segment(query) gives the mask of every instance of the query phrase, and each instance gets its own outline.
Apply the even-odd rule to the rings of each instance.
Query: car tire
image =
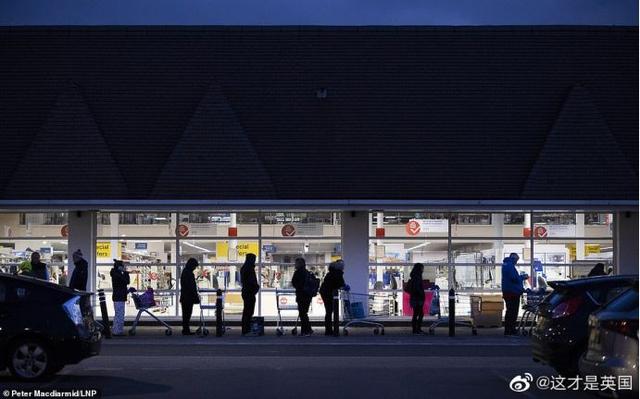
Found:
[[[13,376],[20,380],[27,381],[37,380],[58,371],[54,365],[52,352],[42,341],[34,338],[25,338],[19,340],[12,344],[8,352],[7,363],[10,371]]]

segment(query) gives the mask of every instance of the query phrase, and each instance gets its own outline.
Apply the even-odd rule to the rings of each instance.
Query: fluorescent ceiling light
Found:
[[[211,251],[207,249],[190,243],[186,241],[182,241],[182,243],[196,249],[198,249],[206,253],[210,253]]]
[[[411,251],[416,249],[419,248],[426,246],[430,244],[430,242],[425,242],[423,243],[422,243],[413,247],[407,249],[407,251]]]

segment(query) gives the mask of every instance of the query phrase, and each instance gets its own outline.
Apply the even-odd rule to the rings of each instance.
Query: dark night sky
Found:
[[[212,24],[223,25],[516,25],[521,24],[582,25],[638,25],[638,0],[632,0],[0,0],[0,25],[208,25]]]

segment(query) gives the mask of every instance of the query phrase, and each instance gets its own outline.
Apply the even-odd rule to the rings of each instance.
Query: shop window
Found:
[[[383,240],[369,240],[369,257],[370,263],[382,264],[405,263],[413,264],[418,262],[426,264],[444,264],[448,263],[448,241],[445,239],[431,239],[413,240],[391,239]]]
[[[98,213],[97,218],[97,233],[98,237],[112,238],[121,237],[138,237],[142,238],[147,237],[175,237],[176,231],[176,226],[171,222],[175,219],[175,214],[167,213],[144,213],[127,212],[123,213]]]
[[[183,213],[179,214],[179,225],[175,232],[180,238],[201,237],[209,236],[212,237],[257,237],[259,231],[257,222],[258,218],[258,213],[226,213],[214,212],[212,213]]]

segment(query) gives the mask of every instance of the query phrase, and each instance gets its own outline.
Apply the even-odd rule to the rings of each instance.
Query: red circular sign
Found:
[[[280,304],[282,305],[286,305],[288,301],[286,297],[280,297]]]
[[[408,235],[415,236],[419,234],[421,230],[420,223],[415,220],[411,220],[406,224],[405,229]]]
[[[185,237],[188,236],[189,233],[189,229],[187,225],[181,224],[179,225],[178,225],[176,229],[177,235],[181,237]]]
[[[282,227],[281,232],[282,236],[289,237],[295,236],[296,230],[294,225],[290,224],[287,224]]]
[[[69,226],[67,225],[63,225],[60,231],[61,236],[66,238],[67,237],[69,236]]]
[[[536,226],[534,229],[534,236],[537,238],[546,238],[548,235],[548,230],[543,226]]]

